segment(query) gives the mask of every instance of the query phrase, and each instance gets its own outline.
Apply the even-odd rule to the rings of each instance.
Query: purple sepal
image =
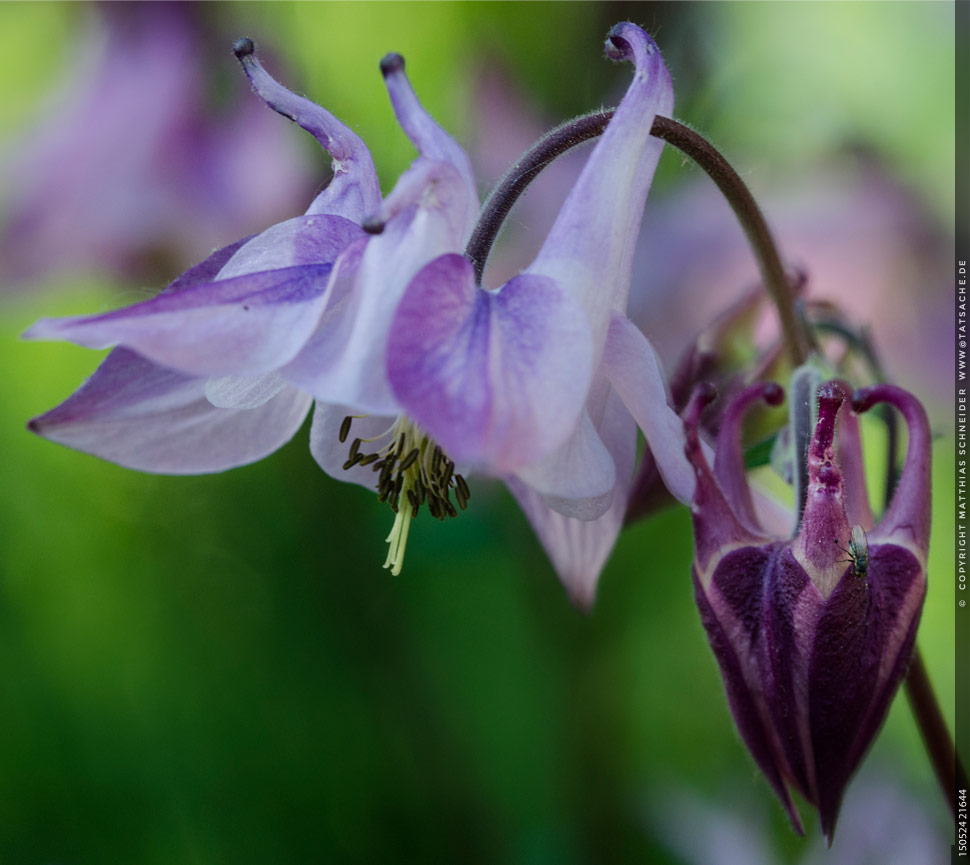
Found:
[[[869,546],[868,577],[862,580],[850,569],[827,601],[817,624],[809,674],[809,717],[818,784],[816,798],[823,833],[831,839],[845,787],[879,729],[910,660],[925,591],[925,576],[914,554],[896,545]]]
[[[158,366],[123,347],[113,350],[90,378],[68,400],[29,422],[29,429],[43,437],[133,469],[162,474],[194,474],[216,472],[259,460],[281,447],[298,431],[309,409],[311,398],[292,387],[283,388],[267,401],[252,409],[216,408],[206,397],[206,379],[186,376]]]
[[[759,668],[751,646],[737,645],[736,637],[733,641],[710,602],[694,570],[695,597],[708,640],[719,664],[729,704],[739,732],[753,757],[785,808],[796,830],[803,835],[803,825],[786,786],[782,764],[777,746],[772,740],[773,731],[764,698],[756,676],[753,684],[748,677]],[[731,554],[742,578],[738,586],[743,589],[746,585],[751,591],[747,619],[750,628],[747,634],[756,633],[761,620],[762,589],[759,572],[766,564],[767,552],[755,547]]]

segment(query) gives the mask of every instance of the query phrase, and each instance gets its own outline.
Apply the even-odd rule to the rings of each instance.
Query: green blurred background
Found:
[[[0,863],[507,862],[511,863],[692,862],[671,837],[705,833],[711,828],[671,814],[669,803],[687,799],[734,816],[768,847],[771,862],[802,862],[820,846],[814,815],[804,808],[808,839],[795,837],[735,732],[691,595],[689,514],[673,508],[626,531],[604,572],[593,616],[572,609],[523,517],[502,487],[477,483],[471,509],[456,521],[414,524],[404,573],[396,579],[381,569],[389,514],[370,493],[326,478],[309,456],[306,431],[262,463],[214,476],[179,478],[137,474],[30,436],[24,422],[65,398],[96,365],[95,353],[68,345],[22,343],[17,337],[35,318],[103,309],[146,287],[78,273],[0,297],[4,378],[0,412]],[[952,3],[574,3],[223,3],[203,10],[219,40],[208,59],[231,88],[249,89],[229,50],[232,38],[245,33],[286,65],[285,81],[354,126],[372,148],[385,192],[415,154],[392,119],[376,63],[389,50],[401,52],[424,104],[469,148],[480,117],[472,94],[482,66],[500,67],[546,123],[614,102],[628,80],[628,69],[601,60],[601,39],[612,22],[633,19],[655,34],[674,77],[678,116],[722,146],[756,191],[825,165],[848,145],[867,147],[912,194],[947,243],[954,193]],[[93,6],[0,3],[4,92],[0,136],[12,137],[36,122],[39,100],[70,68],[72,40]],[[952,601],[950,592],[952,420],[946,401],[948,368],[923,393],[939,432],[931,583],[919,641],[948,717],[953,717]],[[912,823],[928,827],[927,864],[949,845],[946,813],[904,697],[899,697],[863,771],[914,805]],[[851,787],[830,861],[889,861],[881,857],[836,859],[847,827],[878,819]],[[672,198],[694,169],[667,153],[656,183],[657,201]],[[890,855],[889,831],[873,843]]]

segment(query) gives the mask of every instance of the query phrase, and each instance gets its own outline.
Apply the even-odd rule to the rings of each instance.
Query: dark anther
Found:
[[[363,466],[369,465],[377,461],[379,454],[375,452],[370,454],[366,456],[361,459],[360,464]],[[377,468],[375,465],[375,470]]]
[[[339,432],[339,442],[343,443],[345,442],[350,430],[353,418],[350,416],[346,416],[342,421]]]
[[[419,455],[419,450],[415,448],[410,451],[401,464],[398,471],[404,472],[416,461]]]
[[[358,463],[363,459],[362,455],[358,453],[349,458],[343,465],[343,469],[347,470],[352,467]]]
[[[254,54],[255,50],[254,42],[249,37],[243,37],[235,41],[233,48],[234,55],[241,61]]]
[[[384,77],[386,77],[396,72],[402,71],[405,66],[404,58],[399,54],[391,52],[385,55],[380,62],[380,69]]]
[[[359,447],[362,442],[361,438],[355,438],[351,446],[348,457],[349,459],[353,459],[358,456],[358,451]]]
[[[462,475],[459,474],[454,476],[458,490],[460,490],[466,501],[470,498],[470,491],[465,480]]]
[[[376,216],[371,216],[366,218],[365,218],[361,226],[366,233],[373,235],[379,235],[384,231],[385,223]]]

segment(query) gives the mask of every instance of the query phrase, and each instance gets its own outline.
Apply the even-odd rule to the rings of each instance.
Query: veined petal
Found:
[[[612,458],[616,480],[609,508],[596,519],[584,520],[566,516],[550,507],[545,499],[534,489],[515,476],[507,479],[506,483],[524,511],[573,603],[582,610],[589,611],[593,603],[600,573],[613,548],[624,521],[636,452],[635,424],[615,392],[610,391],[599,434]]]
[[[636,68],[634,79],[565,202],[537,258],[527,272],[552,277],[581,301],[597,338],[597,354],[601,349],[612,309],[624,310],[628,297],[633,257],[644,204],[664,142],[649,135],[655,114],[669,115],[673,106],[672,85],[656,44],[643,30],[627,22],[611,29],[607,42],[608,57],[632,60]]]
[[[306,213],[340,215],[359,223],[379,205],[380,189],[370,153],[363,141],[352,131],[319,105],[293,93],[273,79],[264,69],[255,55],[252,40],[240,39],[233,48],[255,91],[269,107],[296,123],[315,137],[332,156],[334,176],[329,185],[315,199]]]
[[[570,436],[564,444],[546,458],[517,471],[517,477],[538,492],[549,507],[565,516],[581,520],[594,520],[603,515],[612,503],[616,486],[616,469],[611,455],[600,437],[588,412],[584,409]]]
[[[266,403],[287,386],[287,382],[276,371],[253,376],[228,376],[220,378],[208,379],[205,384],[205,396],[214,407],[224,408],[254,409]]]
[[[667,489],[681,502],[690,503],[693,497],[695,485],[693,470],[685,454],[685,439],[682,421],[668,405],[665,386],[658,359],[646,338],[633,323],[618,313],[612,313],[602,362],[606,375],[625,403],[643,431]]]
[[[452,137],[441,128],[420,103],[405,72],[404,58],[396,54],[389,54],[381,61],[381,69],[395,115],[400,125],[424,159],[446,163],[454,167],[465,188],[461,207],[456,207],[453,213],[468,233],[477,217],[478,195],[473,172],[468,156]]]
[[[322,307],[331,266],[327,264],[287,268],[194,285],[176,293],[165,293],[130,307],[101,315],[39,320],[24,336],[33,339],[64,339],[92,349],[118,345],[130,348],[151,361],[188,375],[207,377],[259,373],[276,369],[294,357],[314,330]]]
[[[259,407],[251,410],[215,408],[205,396],[205,379],[185,376],[158,366],[127,349],[119,348],[110,353],[91,378],[63,403],[31,421],[28,428],[43,437],[133,469],[162,474],[195,474],[221,471],[261,459],[287,442],[299,430],[312,398],[289,386]]]
[[[437,257],[417,274],[399,305],[390,333],[387,373],[396,396],[409,415],[437,441],[452,459],[501,475],[513,473],[547,457],[568,438],[581,412],[592,376],[592,347],[589,329],[579,305],[550,280],[526,275],[518,276],[493,294],[476,288],[471,264],[458,254]]]

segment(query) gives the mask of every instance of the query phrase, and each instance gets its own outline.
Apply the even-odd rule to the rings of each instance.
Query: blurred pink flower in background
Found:
[[[942,371],[952,364],[946,303],[941,302],[949,284],[943,267],[949,256],[940,253],[946,238],[914,194],[896,181],[871,158],[862,155],[793,177],[791,183],[758,194],[758,177],[748,177],[787,265],[799,268],[808,280],[802,292],[808,301],[833,300],[855,325],[869,326],[889,377],[932,402],[950,398]],[[631,317],[644,329],[670,370],[678,359],[686,336],[700,331],[712,316],[730,305],[759,279],[754,259],[729,205],[706,177],[691,184],[679,184],[674,194],[651,202],[645,213],[631,300]]]
[[[231,88],[227,105],[213,105],[215,50],[225,57],[226,70],[234,73],[230,37],[208,35],[201,7],[191,4],[109,3],[96,6],[75,39],[58,88],[38,109],[36,124],[0,149],[0,181],[4,190],[0,203],[0,279],[5,287],[44,279],[63,272],[92,272],[120,277],[170,275],[182,261],[198,259],[242,234],[251,233],[303,206],[322,177],[314,179],[308,158],[287,129],[242,87]]]

